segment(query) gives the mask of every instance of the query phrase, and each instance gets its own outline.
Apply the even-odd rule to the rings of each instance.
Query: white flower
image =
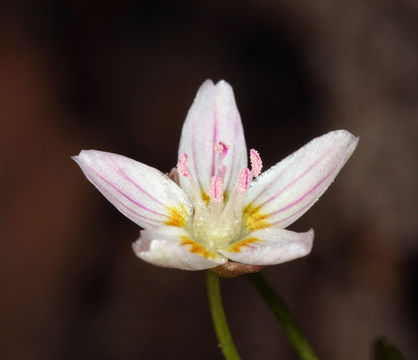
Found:
[[[215,85],[208,79],[200,88],[186,118],[181,135],[176,176],[178,183],[156,169],[120,155],[93,150],[84,150],[74,158],[86,176],[119,211],[144,229],[133,246],[136,255],[147,262],[160,266],[191,270],[214,268],[231,260],[239,263],[253,265],[270,265],[285,262],[308,254],[311,250],[314,234],[312,229],[304,233],[284,230],[307,211],[327,189],[356,147],[358,139],[345,130],[334,131],[315,139],[268,170],[260,175],[262,164],[258,151],[250,150],[251,169],[247,168],[247,151],[241,122],[231,86],[223,80]]]

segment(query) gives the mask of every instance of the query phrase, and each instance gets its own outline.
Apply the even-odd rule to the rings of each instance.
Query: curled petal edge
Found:
[[[174,268],[186,270],[201,270],[213,268],[225,263],[228,260],[220,254],[209,251],[191,238],[187,231],[181,228],[171,226],[167,226],[154,229],[141,231],[141,236],[133,245],[133,249],[136,255],[143,260],[152,264],[164,267]]]
[[[299,233],[279,228],[270,228],[255,231],[249,234],[244,238],[231,245],[228,249],[223,249],[219,250],[220,253],[231,260],[246,264],[255,265],[273,265],[289,261],[308,255],[312,249],[314,234],[313,229],[303,233]]]

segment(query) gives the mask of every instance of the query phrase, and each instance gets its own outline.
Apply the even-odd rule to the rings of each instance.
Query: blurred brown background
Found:
[[[293,312],[322,359],[370,359],[372,342],[381,335],[390,337],[410,359],[417,359],[418,288],[417,195],[416,187],[417,159],[418,2],[412,0],[218,1],[22,1],[16,0],[0,4],[0,186],[0,358],[5,360],[66,359],[221,359],[207,307],[203,272],[189,272],[156,268],[135,258],[130,245],[138,236],[139,228],[121,215],[88,183],[70,156],[89,148],[121,153],[167,172],[175,163],[181,125],[199,85],[207,78],[227,80],[233,85],[244,125],[248,145],[259,150],[267,168],[314,137],[342,127],[361,137],[358,149],[321,201],[291,228],[299,231],[315,227],[316,239],[311,256],[262,271],[290,304]],[[222,282],[227,315],[242,359],[297,359],[275,320],[244,277]]]

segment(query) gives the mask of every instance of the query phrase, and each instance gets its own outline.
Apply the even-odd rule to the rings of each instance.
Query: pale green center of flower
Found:
[[[222,203],[211,202],[207,206],[203,203],[195,204],[195,212],[192,227],[192,231],[194,238],[208,249],[215,250],[225,247],[237,240],[242,230],[242,204],[239,212],[231,211],[227,204],[223,210],[218,207],[224,207],[223,201]]]

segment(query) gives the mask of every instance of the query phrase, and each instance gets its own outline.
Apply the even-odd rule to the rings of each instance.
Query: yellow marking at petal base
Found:
[[[261,240],[257,238],[246,238],[246,239],[239,241],[231,245],[227,250],[228,252],[232,252],[236,253],[240,252],[242,248],[248,246],[252,244],[259,243]]]
[[[215,259],[217,255],[209,251],[200,244],[195,241],[192,239],[186,236],[181,236],[181,245],[185,245],[189,247],[189,251],[193,253],[201,256],[207,259]]]
[[[201,197],[202,199],[205,203],[207,205],[209,204],[210,198],[206,192],[202,190],[201,191]]]
[[[210,201],[210,198],[207,193],[202,190],[201,191],[201,197],[205,204],[208,206]],[[229,195],[227,192],[224,192],[223,197],[223,202],[226,203],[228,199]]]
[[[186,222],[184,214],[186,213],[185,209],[183,207],[180,209],[172,207],[168,207],[169,216],[168,214],[169,219],[165,222],[166,225],[171,226],[181,227],[185,227],[185,222]]]
[[[260,212],[260,206],[254,207],[250,204],[243,210],[245,224],[249,230],[253,231],[269,227],[270,225],[266,220],[268,216],[267,214],[264,214]]]

